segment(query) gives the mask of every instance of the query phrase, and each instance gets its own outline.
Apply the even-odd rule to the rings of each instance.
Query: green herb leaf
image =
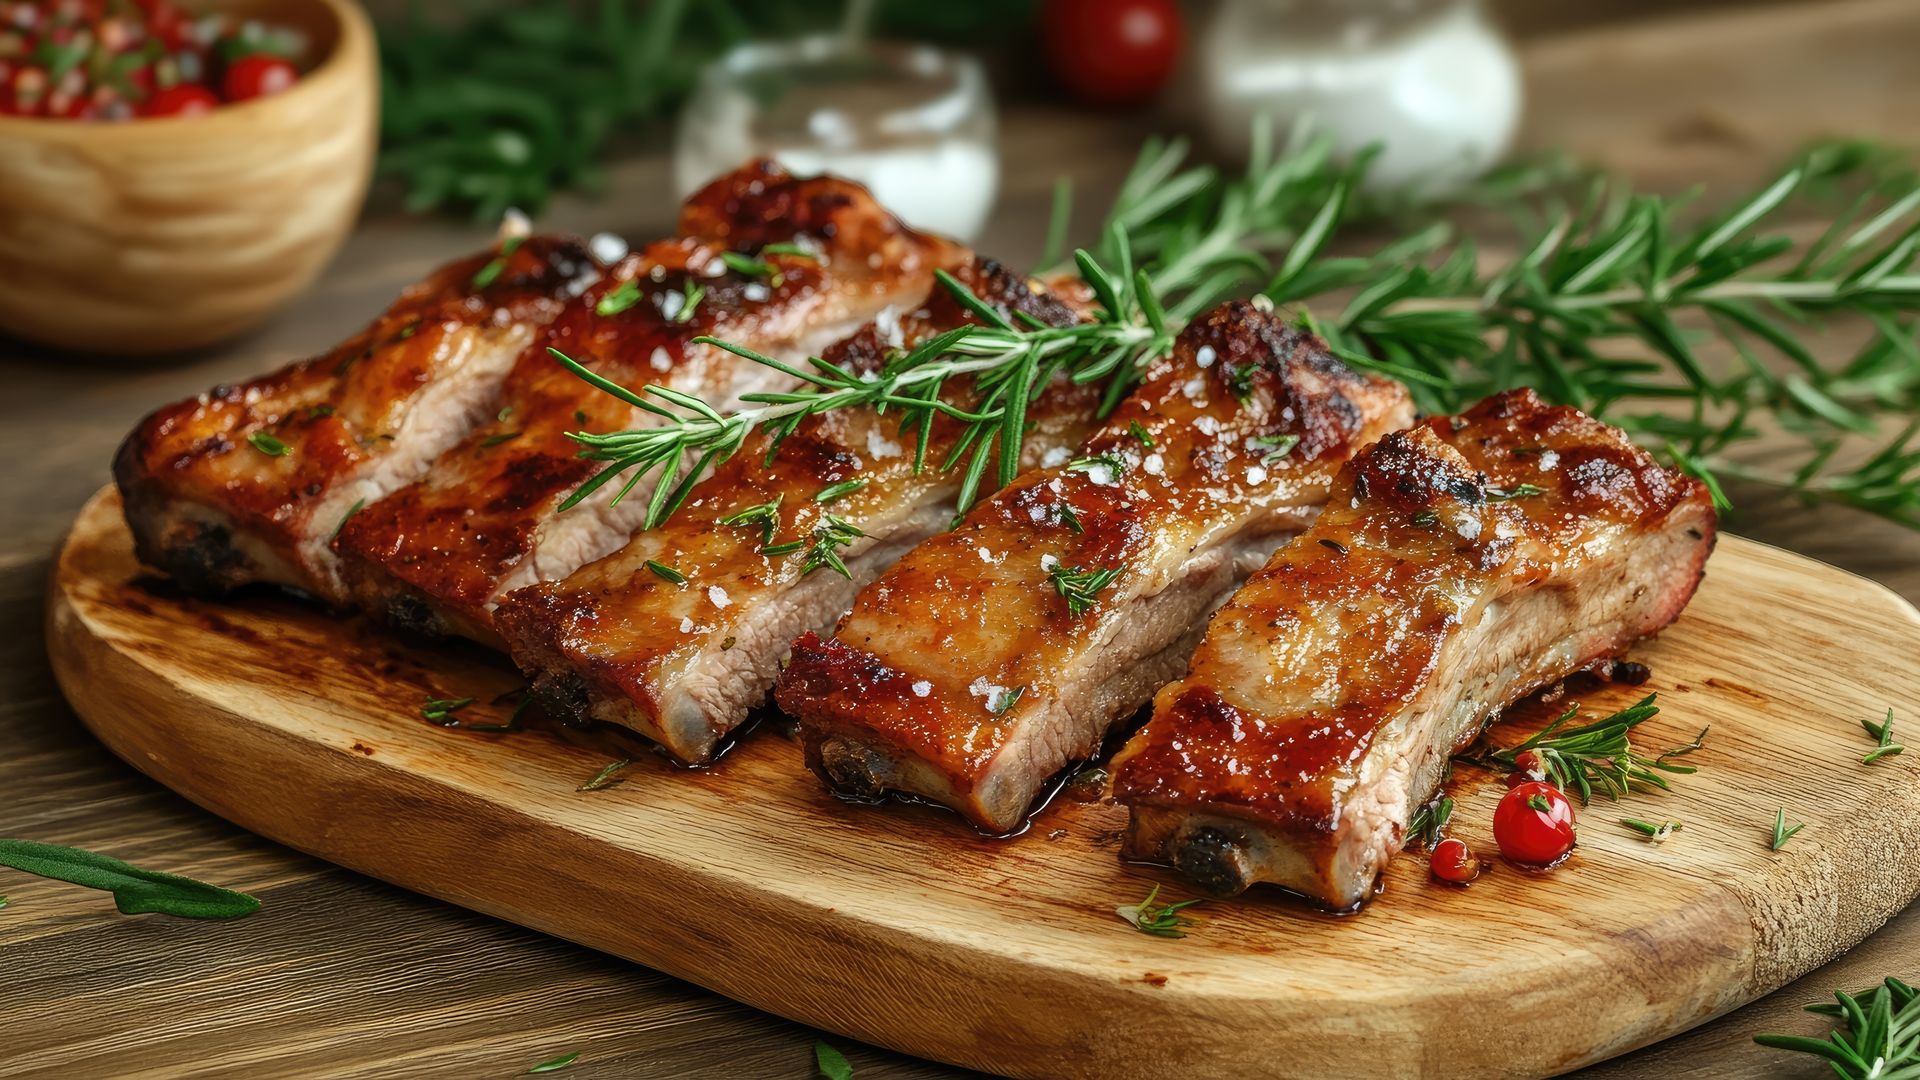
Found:
[[[850,546],[853,541],[866,536],[857,526],[835,515],[827,514],[823,522],[815,528],[802,569],[803,576],[823,567],[827,568],[851,580],[851,574],[838,553],[838,549]],[[774,548],[765,548],[764,553],[773,554]]]
[[[776,242],[764,245],[760,250],[763,255],[782,255],[816,261],[820,258],[818,254],[796,243],[790,242]]]
[[[247,441],[258,451],[271,457],[281,457],[289,454],[292,450],[286,443],[264,431],[256,431],[248,435]]]
[[[851,1080],[854,1074],[853,1068],[845,1056],[838,1050],[823,1042],[817,1041],[814,1048],[816,1065],[821,1075],[828,1080]]]
[[[477,290],[486,288],[495,283],[504,271],[512,254],[522,245],[524,238],[516,236],[508,238],[502,242],[498,255],[475,273],[471,281],[471,287]]]
[[[1661,843],[1683,827],[1681,821],[1669,819],[1656,823],[1638,819],[1620,819],[1620,824],[1641,834],[1643,838],[1652,843]]]
[[[1595,787],[1615,801],[1636,787],[1668,789],[1667,775],[1694,773],[1696,768],[1676,761],[1702,748],[1707,731],[1704,727],[1692,742],[1670,749],[1651,759],[1635,752],[1629,738],[1630,731],[1658,714],[1657,695],[1649,695],[1634,705],[1586,725],[1569,727],[1581,710],[1577,702],[1535,735],[1516,746],[1455,758],[1464,763],[1505,772],[1515,771],[1517,754],[1533,750],[1545,766],[1553,784],[1578,796],[1583,806],[1590,803]]]
[[[1806,1011],[1843,1021],[1822,1040],[1799,1036],[1764,1034],[1753,1037],[1759,1045],[1815,1056],[1825,1060],[1842,1080],[1904,1080],[1920,1071],[1920,997],[1920,991],[1899,979],[1889,977],[1880,985],[1858,993],[1835,992],[1835,1002],[1806,1005]]]
[[[457,712],[471,705],[477,700],[473,697],[447,698],[436,698],[429,695],[421,709],[423,718],[436,723],[446,723]]]
[[[1508,501],[1517,499],[1537,496],[1545,493],[1545,488],[1528,483],[1524,483],[1510,487],[1504,487],[1490,486],[1485,489],[1486,497],[1491,501]]]
[[[835,484],[823,489],[814,496],[814,502],[823,504],[833,502],[865,486],[866,482],[865,478],[854,478]]]
[[[1905,750],[1904,746],[1893,742],[1893,710],[1889,708],[1884,722],[1878,723],[1863,719],[1861,723],[1866,732],[1876,740],[1876,748],[1868,753],[1862,760],[1864,764],[1871,764],[1882,758],[1899,754]]]
[[[1776,817],[1774,821],[1771,842],[1771,850],[1776,851],[1780,850],[1791,838],[1805,827],[1805,823],[1798,823],[1791,826],[1787,825],[1784,808],[1776,811]]]
[[[1115,913],[1142,933],[1158,937],[1177,938],[1186,937],[1183,928],[1194,924],[1194,920],[1181,914],[1184,909],[1203,902],[1201,898],[1165,905],[1155,904],[1161,886],[1156,884],[1140,904],[1119,906]]]
[[[624,758],[610,763],[602,768],[590,779],[579,786],[576,790],[582,792],[598,791],[618,783],[615,775],[633,764],[632,758]]]
[[[531,1075],[548,1073],[562,1070],[576,1062],[581,1057],[581,1052],[577,1051],[534,1065],[523,1075]]]
[[[659,577],[671,583],[678,585],[686,584],[687,578],[676,569],[660,562],[651,559],[645,561],[645,567]]]
[[[630,279],[622,282],[613,289],[602,295],[595,305],[595,314],[603,317],[617,315],[633,307],[643,298],[638,281]]]
[[[1077,535],[1084,534],[1084,527],[1070,504],[1063,501],[1058,504],[1059,520],[1072,532]]]
[[[1420,807],[1415,813],[1407,829],[1408,846],[1421,846],[1430,850],[1444,837],[1454,809],[1454,801],[1448,796],[1442,795],[1435,800]]]
[[[771,543],[779,525],[779,511],[784,495],[780,494],[768,502],[747,507],[730,515],[719,518],[717,523],[727,526],[757,528],[761,530],[763,549]]]
[[[523,432],[515,431],[494,434],[481,442],[482,448],[490,448],[512,440],[520,436]]]
[[[124,914],[161,913],[185,918],[222,919],[249,915],[262,906],[257,898],[180,876],[141,869],[114,858],[81,849],[14,839],[0,839],[0,865],[49,878],[113,893],[117,909]]]
[[[1300,436],[1292,434],[1257,436],[1248,440],[1251,447],[1265,451],[1262,455],[1262,464],[1271,464],[1286,457],[1296,448],[1300,441]]]
[[[1049,572],[1049,578],[1057,593],[1065,599],[1070,614],[1077,617],[1083,614],[1097,602],[1097,595],[1115,579],[1119,572],[1117,568],[1099,568],[1087,571],[1057,563]]]
[[[364,498],[358,500],[348,508],[331,531],[328,538],[330,542],[337,538],[350,518],[364,508],[366,502]]]
[[[1143,447],[1150,449],[1155,446],[1154,440],[1146,428],[1136,420],[1130,420],[1128,424],[1128,432],[1141,443]]]

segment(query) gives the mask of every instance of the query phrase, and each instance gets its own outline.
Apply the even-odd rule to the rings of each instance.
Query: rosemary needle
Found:
[[[1777,810],[1773,825],[1771,844],[1771,850],[1776,851],[1780,850],[1791,838],[1805,827],[1805,823],[1798,823],[1787,826],[1784,808]]]

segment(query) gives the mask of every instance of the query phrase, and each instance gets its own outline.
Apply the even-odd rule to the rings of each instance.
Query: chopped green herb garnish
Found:
[[[1063,501],[1058,506],[1059,521],[1075,534],[1084,534],[1084,528],[1070,504]]]
[[[706,293],[706,288],[689,278],[682,284],[682,302],[671,317],[675,323],[684,324],[691,321]]]
[[[469,706],[475,702],[476,698],[470,696],[457,698],[437,698],[429,696],[422,707],[421,714],[425,719],[437,723],[443,723],[449,720],[452,714]]]
[[[1104,482],[1094,473],[1104,468],[1108,474],[1108,483],[1124,474],[1127,464],[1125,459],[1116,454],[1107,453],[1103,454],[1075,458],[1068,461],[1065,466],[1066,471],[1088,473],[1096,483]]]
[[[1876,748],[1868,753],[1862,760],[1863,764],[1871,764],[1882,758],[1899,754],[1904,751],[1904,746],[1893,741],[1893,710],[1889,708],[1884,722],[1878,723],[1863,719],[1861,723],[1866,732],[1877,741]]]
[[[500,422],[504,422],[511,416],[514,411],[514,407],[510,405],[501,408],[496,414],[496,421]]]
[[[1066,601],[1070,614],[1076,616],[1082,615],[1096,603],[1097,594],[1111,583],[1117,576],[1119,571],[1114,568],[1099,568],[1089,571],[1085,571],[1060,564],[1053,567],[1049,572],[1049,577],[1054,588]]]
[[[771,287],[778,287],[782,281],[782,277],[775,266],[770,263],[739,252],[725,251],[720,256],[724,264],[730,269],[744,276],[766,278]]]
[[[603,295],[595,305],[595,314],[601,316],[610,316],[619,314],[631,308],[639,302],[642,297],[638,281],[630,279],[622,282],[616,287]]]
[[[818,261],[819,255],[796,243],[788,242],[776,242],[765,245],[761,249],[762,255],[771,254],[784,255]]]
[[[256,431],[249,435],[247,440],[257,451],[272,457],[281,457],[289,454],[292,450],[287,444],[270,434],[262,431]]]
[[[1151,449],[1155,446],[1154,440],[1146,428],[1136,420],[1130,420],[1128,426],[1129,433],[1141,443],[1143,447]]]
[[[1454,808],[1454,801],[1449,797],[1443,795],[1436,800],[1420,807],[1414,815],[1408,827],[1407,833],[1409,847],[1417,844],[1431,849],[1444,836]]]
[[[483,289],[493,285],[506,268],[508,260],[524,241],[523,237],[514,236],[503,241],[498,255],[482,267],[472,278],[471,285],[474,289]]]
[[[1202,898],[1161,906],[1155,903],[1160,887],[1157,883],[1140,904],[1116,907],[1116,914],[1141,932],[1154,936],[1173,938],[1185,937],[1183,927],[1194,925],[1194,920],[1179,913],[1187,908],[1203,902]]]
[[[851,574],[838,553],[837,549],[849,546],[854,540],[866,536],[860,529],[844,519],[828,513],[825,522],[816,528],[802,570],[803,576],[823,566],[851,580]]]
[[[618,782],[615,778],[616,774],[632,765],[632,758],[624,758],[607,764],[591,778],[579,786],[576,790],[582,792],[597,791],[611,786]]]
[[[826,1080],[853,1080],[853,1068],[846,1058],[841,1052],[825,1043],[817,1041],[815,1045],[815,1059],[818,1070]]]
[[[1415,527],[1424,528],[1430,527],[1438,521],[1439,514],[1432,510],[1423,510],[1414,514],[1410,520]]]
[[[1668,819],[1657,823],[1638,819],[1621,819],[1619,823],[1638,833],[1651,843],[1662,843],[1674,833],[1682,829],[1682,823],[1677,820]]]
[[[1485,488],[1486,497],[1492,501],[1508,501],[1516,499],[1537,496],[1545,493],[1545,488],[1529,483],[1523,483],[1509,488],[1493,486]]]
[[[363,498],[352,504],[339,520],[329,535],[329,542],[337,538],[349,519],[365,507],[366,500]]]
[[[792,541],[774,545],[763,546],[761,553],[766,556],[773,557],[789,554],[800,550],[807,545],[801,541]]]
[[[814,496],[814,501],[818,503],[831,503],[863,487],[866,483],[865,478],[855,478],[835,484],[823,489]]]
[[[687,578],[675,568],[654,560],[646,560],[644,565],[657,576],[674,584],[685,584]]]
[[[768,502],[747,507],[730,515],[717,519],[720,525],[761,529],[763,547],[771,543],[779,525],[779,511],[784,495],[780,494]]]
[[[329,417],[333,415],[335,411],[333,406],[325,404],[311,407],[308,411],[308,419],[313,420]]]
[[[515,431],[494,434],[481,443],[482,448],[489,448],[517,438],[523,432]]]
[[[1264,452],[1261,457],[1262,464],[1271,464],[1285,457],[1292,452],[1301,440],[1295,433],[1269,436],[1257,436],[1249,439],[1249,445]]]
[[[1776,811],[1771,841],[1771,850],[1776,851],[1780,850],[1791,838],[1805,827],[1805,823],[1798,823],[1789,827],[1786,822],[1784,807]]]
[[[579,1059],[581,1052],[577,1051],[535,1065],[528,1069],[525,1075],[543,1074],[558,1071],[566,1068]]]

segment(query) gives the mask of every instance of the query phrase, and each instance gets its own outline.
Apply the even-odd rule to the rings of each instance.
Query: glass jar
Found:
[[[1369,176],[1371,187],[1442,191],[1468,180],[1498,160],[1510,143],[1520,114],[1521,86],[1517,57],[1474,0],[1223,0],[1202,39],[1198,69],[1209,134],[1224,151],[1245,156],[1255,120],[1273,124],[1282,134],[1302,122],[1330,135],[1341,154],[1349,155],[1376,141],[1384,147]]]
[[[863,182],[883,205],[911,225],[969,241],[978,235],[994,203],[999,174],[995,113],[984,74],[977,60],[924,45],[855,41],[841,35],[817,35],[786,42],[749,44],[736,48],[705,69],[681,116],[675,155],[675,180],[683,198],[715,176],[759,155],[771,156],[798,174],[832,173]]]

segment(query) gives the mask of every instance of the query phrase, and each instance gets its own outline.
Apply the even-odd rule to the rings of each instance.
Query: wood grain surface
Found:
[[[0,338],[0,507],[0,818],[0,833],[82,845],[255,892],[268,902],[261,914],[229,925],[118,917],[97,893],[0,871],[0,952],[0,1076],[514,1076],[536,1062],[582,1050],[568,1077],[808,1077],[816,1033],[629,962],[382,884],[262,839],[196,808],[114,758],[78,724],[55,687],[40,630],[50,558],[81,505],[101,485],[114,443],[153,405],[326,348],[437,263],[486,243],[491,227],[404,217],[386,192],[303,302],[243,342],[160,366],[124,367],[75,360]],[[1714,203],[1750,186],[1807,137],[1846,132],[1919,145],[1920,13],[1908,0],[1790,0],[1668,15],[1678,5],[1637,0],[1566,6],[1510,3],[1523,25],[1544,31],[1524,45],[1529,100],[1522,141],[1594,156],[1663,191],[1701,183]],[[1756,1031],[1824,1032],[1799,1006],[1889,975],[1920,976],[1920,912],[1910,909],[1846,955],[1778,992],[1675,1038],[1580,1072],[1581,1077],[1825,1077],[1825,1066],[1752,1045]],[[1054,177],[1075,179],[1082,237],[1145,133],[1175,126],[1170,116],[1110,117],[1017,103],[1003,112],[1004,193],[981,247],[1019,266],[1038,252]],[[1761,488],[1736,485],[1732,528],[1871,576],[1920,601],[1920,535],[1842,508],[1810,508]],[[670,171],[663,155],[640,151],[613,164],[606,201],[560,199],[541,224],[645,238],[671,227]],[[833,1038],[864,1079],[963,1075],[949,1067]],[[1854,341],[1843,328],[1814,346],[1822,356],[1846,356]],[[1606,18],[1598,30],[1568,24]]]
[[[1587,704],[1602,713],[1658,691],[1666,710],[1635,737],[1675,746],[1711,726],[1693,774],[1668,793],[1590,808],[1574,858],[1550,875],[1499,868],[1465,891],[1430,881],[1419,857],[1396,859],[1381,897],[1356,916],[1330,919],[1263,892],[1209,906],[1202,927],[1177,942],[1138,934],[1112,912],[1159,883],[1175,898],[1182,884],[1116,859],[1120,807],[1059,798],[1015,840],[983,840],[950,815],[921,806],[851,807],[825,794],[790,741],[763,726],[710,770],[677,769],[655,754],[541,730],[485,735],[426,724],[419,708],[428,697],[475,697],[462,722],[502,723],[521,679],[472,649],[423,647],[276,596],[219,603],[182,597],[135,561],[116,492],[105,490],[83,510],[55,568],[48,613],[49,648],[63,691],[90,728],[124,759],[207,809],[265,836],[392,882],[673,973],[782,1015],[923,1056],[1020,1077],[1331,1076],[1352,1065],[1355,1044],[1382,1075],[1533,1076],[1603,1059],[1686,1028],[1773,989],[1859,942],[1920,891],[1920,758],[1897,756],[1866,767],[1859,718],[1920,695],[1920,611],[1874,582],[1732,536],[1723,540],[1695,602],[1674,626],[1633,653],[1655,672],[1646,687],[1588,687]],[[1487,851],[1498,778],[1471,771],[1454,786],[1457,834]],[[1620,813],[1685,821],[1684,833],[1657,847],[1615,824]],[[1772,813],[1806,823],[1805,842],[1770,851]],[[638,755],[614,788],[577,791],[609,759]],[[1514,709],[1507,740],[1558,708]]]

